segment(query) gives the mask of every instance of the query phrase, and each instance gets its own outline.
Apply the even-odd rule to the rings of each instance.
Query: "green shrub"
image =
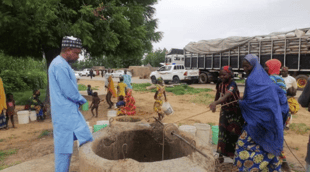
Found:
[[[46,72],[36,70],[30,71],[21,71],[23,70],[17,71],[9,70],[5,70],[1,72],[0,77],[2,78],[5,91],[7,92],[18,91],[22,91],[29,90],[46,88],[47,84],[47,76]]]
[[[193,94],[191,95],[196,94],[197,94],[205,92],[207,92],[211,91],[211,89],[207,89],[197,88],[190,87],[186,84],[182,84],[182,85],[171,87],[166,87],[166,91],[169,92],[171,92],[175,94],[176,95]]]
[[[36,60],[32,58],[29,57],[25,58],[18,58],[5,55],[1,52],[0,53],[0,77],[2,78],[4,86],[5,92],[23,91],[44,88],[46,88],[47,84],[46,60]]]
[[[179,85],[172,87],[166,87],[166,92],[171,92],[175,94],[176,95],[193,94],[198,94],[203,92],[207,92],[211,91],[211,89],[193,88],[189,86],[186,84],[181,84],[183,85]],[[145,91],[156,92],[156,89],[148,90],[145,88],[152,85],[149,83],[144,83],[142,84],[132,84],[134,92],[135,91]]]
[[[12,94],[13,94],[16,105],[24,105],[28,103],[29,103],[29,101],[33,94],[33,91],[31,90],[27,90],[29,91],[17,92],[12,92]],[[40,100],[43,102],[45,100],[46,96],[46,89],[40,89],[41,97],[40,95]]]
[[[81,91],[86,91],[87,90],[87,86],[82,84],[79,84],[78,86],[78,90]]]
[[[149,91],[145,88],[152,85],[149,83],[137,84],[133,83],[132,86],[134,91]]]

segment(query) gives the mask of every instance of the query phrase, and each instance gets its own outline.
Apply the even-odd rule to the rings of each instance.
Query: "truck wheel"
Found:
[[[156,77],[154,76],[151,77],[152,84],[156,84],[157,82]]]
[[[208,78],[206,73],[201,73],[199,77],[199,82],[203,84],[206,84],[208,82]]]
[[[177,84],[181,81],[180,80],[178,76],[174,76],[173,78],[173,82],[176,84]]]
[[[306,86],[307,82],[308,76],[304,75],[298,75],[296,78],[298,88],[302,89]]]

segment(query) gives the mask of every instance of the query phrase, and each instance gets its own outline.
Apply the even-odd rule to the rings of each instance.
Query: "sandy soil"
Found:
[[[38,137],[42,131],[47,130],[52,131],[52,126],[51,119],[49,118],[42,122],[32,122],[28,124],[18,125],[16,129],[11,128],[8,130],[0,129],[0,150],[18,149],[17,153],[8,157],[4,162],[7,165],[12,165],[42,157],[45,155],[53,153],[53,139],[52,134],[39,138]],[[216,113],[208,111],[207,105],[199,104],[195,104],[188,101],[195,95],[188,95],[178,96],[168,93],[167,96],[168,100],[175,112],[173,115],[165,117],[163,120],[164,123],[175,123],[178,125],[184,124],[205,123],[211,123],[218,124],[219,116],[219,108]],[[137,112],[137,116],[141,116],[150,122],[155,120],[151,117],[157,117],[153,110],[153,93],[145,92],[133,92],[133,95],[136,101]],[[285,139],[294,153],[303,164],[305,164],[304,160],[306,155],[308,138],[310,132],[302,135],[291,131],[285,131]],[[87,85],[90,84],[92,87],[99,86],[100,98],[104,100],[104,102],[99,105],[99,118],[92,117],[91,111],[82,111],[83,114],[86,120],[90,122],[90,125],[95,125],[97,120],[107,120],[108,105],[105,101],[104,91],[104,81],[88,80],[80,80],[79,83]],[[293,118],[293,123],[304,123],[310,127],[310,120],[309,116],[310,114],[306,109],[302,108]],[[301,171],[301,167],[285,145],[284,151],[286,152],[288,161],[294,169]],[[70,165],[72,166],[71,170],[78,171],[78,163],[76,162]],[[189,117],[200,113],[202,114],[192,118],[184,119]],[[21,107],[17,107],[17,111],[23,108]],[[116,102],[116,98],[111,101]],[[209,94],[215,94],[213,91]],[[84,95],[86,92],[82,92]]]

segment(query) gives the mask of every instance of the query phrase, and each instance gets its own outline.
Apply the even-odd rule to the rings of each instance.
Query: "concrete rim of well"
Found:
[[[80,147],[79,151],[80,167],[80,171],[89,171],[91,168],[91,171],[116,171],[120,170],[126,172],[133,172],[137,171],[148,172],[162,171],[164,167],[166,170],[174,172],[185,171],[189,170],[192,171],[215,171],[215,160],[212,152],[209,147],[204,146],[204,143],[198,138],[186,133],[180,131],[180,135],[193,139],[196,143],[196,147],[204,153],[208,155],[208,158],[206,158],[197,152],[194,152],[190,155],[174,159],[161,161],[151,162],[139,162],[135,160],[131,159],[108,160],[97,155],[93,150],[97,147],[99,143],[102,139],[110,137],[110,133],[117,134],[113,137],[116,137],[119,133],[129,131],[147,130],[151,127],[143,125],[140,125],[136,123],[124,122],[118,122],[111,126],[103,129],[93,134],[94,140],[95,141],[87,143]],[[117,124],[121,123],[121,125]],[[173,166],[170,165],[173,164]]]

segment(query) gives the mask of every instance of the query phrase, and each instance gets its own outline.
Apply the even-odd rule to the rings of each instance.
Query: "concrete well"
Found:
[[[135,124],[132,122],[117,122],[112,125],[101,130],[93,134],[95,141],[82,146],[79,150],[80,171],[83,172],[89,171],[94,172],[162,172],[186,172],[193,171],[197,172],[208,171],[212,172],[215,171],[215,160],[209,147],[203,146],[204,144],[197,138],[186,133],[180,132],[180,135],[189,141],[194,140],[197,148],[207,155],[207,158],[197,152],[181,140],[177,139],[168,142],[165,138],[164,149],[164,160],[162,160],[163,142],[163,129],[155,125],[143,125],[139,122]]]

